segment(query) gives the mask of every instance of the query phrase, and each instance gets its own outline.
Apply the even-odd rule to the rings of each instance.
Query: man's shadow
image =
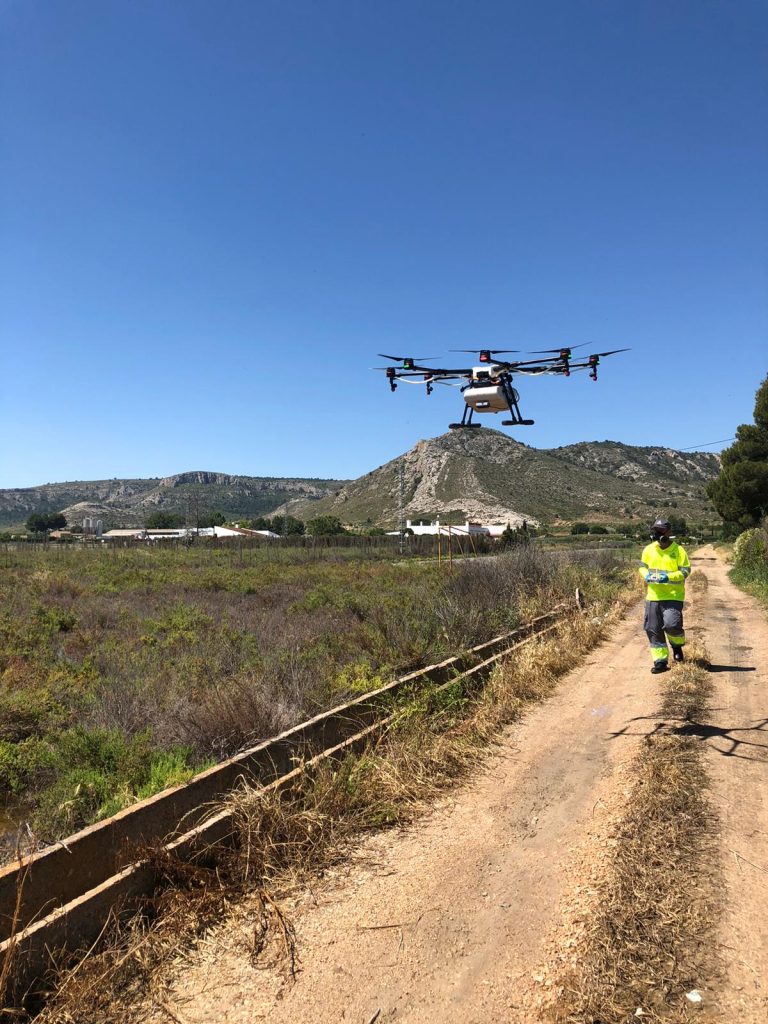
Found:
[[[768,743],[761,743],[741,738],[740,734],[749,733],[759,733],[761,737],[768,739],[768,717],[744,727],[730,726],[716,726],[693,719],[677,718],[662,721],[650,716],[640,716],[630,720],[627,726],[617,731],[608,734],[610,739],[616,739],[622,736],[644,736],[648,738],[658,735],[667,735],[688,736],[699,739],[723,756],[768,763],[768,754],[761,756],[750,756],[744,752],[739,752],[742,748],[749,747],[758,750],[768,751]],[[654,728],[647,732],[630,732],[631,722],[655,721]],[[723,740],[728,745],[724,747],[718,745],[717,740]]]

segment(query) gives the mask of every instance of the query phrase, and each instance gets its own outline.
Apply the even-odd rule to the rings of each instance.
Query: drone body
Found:
[[[509,407],[501,384],[479,383],[467,387],[463,394],[465,403],[476,412],[503,412]]]
[[[482,426],[472,421],[473,414],[496,413],[509,412],[513,419],[501,421],[503,425],[532,425],[533,421],[523,420],[518,406],[519,394],[511,384],[512,377],[501,365],[473,367],[470,383],[461,389],[465,403],[464,415],[460,423],[450,425],[452,429]]]
[[[573,371],[588,369],[590,378],[596,382],[598,368],[601,358],[628,350],[624,349],[590,355],[582,361],[572,362],[572,348],[566,347],[555,350],[545,350],[543,359],[496,361],[494,356],[514,350],[480,350],[469,354],[477,354],[482,365],[465,368],[435,368],[419,364],[427,357],[397,357],[380,353],[383,358],[402,363],[400,367],[391,366],[375,368],[385,372],[391,391],[395,392],[400,382],[425,385],[427,395],[431,394],[436,383],[460,388],[465,405],[461,422],[449,424],[451,429],[477,428],[482,425],[473,421],[473,414],[495,413],[509,413],[510,419],[501,421],[504,426],[533,426],[533,420],[523,418],[519,406],[519,393],[512,385],[513,375],[536,376],[544,374],[569,377]],[[452,383],[463,380],[467,383]]]

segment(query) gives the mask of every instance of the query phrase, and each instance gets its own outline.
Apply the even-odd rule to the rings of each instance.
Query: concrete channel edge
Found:
[[[233,830],[229,811],[210,812],[214,803],[243,783],[261,786],[266,791],[291,787],[304,772],[324,760],[338,758],[362,746],[393,719],[386,708],[399,691],[429,683],[450,685],[460,678],[478,677],[513,649],[554,629],[571,608],[565,603],[524,625],[447,660],[398,678],[380,688],[338,706],[238,754],[190,780],[189,784],[161,792],[73,835],[66,840],[0,870],[0,964],[11,951],[15,960],[14,987],[17,992],[26,991],[50,970],[53,951],[87,947],[98,938],[111,914],[151,892],[157,880],[147,862],[136,861],[136,849],[159,841],[183,859],[199,856],[202,848],[227,843]]]

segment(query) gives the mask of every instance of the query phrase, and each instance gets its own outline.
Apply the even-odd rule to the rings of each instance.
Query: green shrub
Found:
[[[46,837],[69,834],[90,822],[104,818],[135,801],[165,788],[188,780],[193,773],[188,749],[179,747],[164,752],[153,750],[149,734],[145,732],[130,738],[123,735],[116,729],[87,729],[78,726],[60,734],[49,742],[49,750],[44,759],[44,767],[50,777],[40,796],[35,820],[37,829]]]
[[[734,566],[730,575],[736,584],[768,603],[768,530],[765,525],[763,527],[750,529],[740,534],[734,545]]]
[[[734,544],[734,565],[738,568],[755,568],[765,564],[768,557],[768,536],[763,528],[754,528],[741,533]]]
[[[51,775],[55,768],[56,759],[50,745],[39,738],[31,737],[17,743],[0,740],[0,793],[15,798],[28,795],[28,791],[35,786],[37,780]]]
[[[339,672],[335,681],[335,687],[343,694],[360,694],[380,688],[390,681],[391,677],[375,672],[369,663],[361,661],[357,661],[346,666]]]
[[[160,642],[167,646],[184,643],[193,643],[199,640],[202,634],[212,623],[211,617],[196,607],[180,603],[173,606],[159,619],[149,619],[144,623],[148,633],[141,639],[150,644]]]

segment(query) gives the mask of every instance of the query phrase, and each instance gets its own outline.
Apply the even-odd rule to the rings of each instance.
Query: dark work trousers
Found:
[[[669,651],[667,645],[667,638],[672,646],[681,646],[685,644],[685,635],[683,623],[683,601],[667,600],[645,602],[644,629],[650,642],[653,661],[668,660]]]

